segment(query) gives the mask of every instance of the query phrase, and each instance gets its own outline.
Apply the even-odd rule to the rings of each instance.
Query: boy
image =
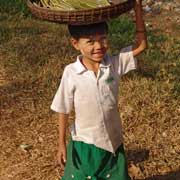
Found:
[[[112,180],[129,180],[130,178],[128,174],[126,160],[123,145],[122,131],[117,103],[118,103],[118,90],[120,77],[127,72],[136,68],[136,61],[134,57],[136,56],[146,49],[147,45],[145,27],[142,18],[142,0],[137,0],[135,4],[136,24],[136,46],[133,48],[130,46],[121,50],[120,55],[112,57],[106,54],[109,45],[107,36],[108,32],[108,28],[105,22],[96,24],[79,26],[68,25],[69,31],[72,37],[71,42],[73,46],[76,50],[80,51],[81,55],[77,57],[77,61],[66,66],[61,81],[60,85],[50,108],[59,113],[59,135],[58,162],[62,166],[66,164],[63,180],[71,180],[69,179],[82,180],[88,179],[97,180],[103,180],[107,179]],[[66,155],[66,125],[68,120],[68,116],[74,106],[76,118],[71,130],[71,134],[72,138],[69,143]]]

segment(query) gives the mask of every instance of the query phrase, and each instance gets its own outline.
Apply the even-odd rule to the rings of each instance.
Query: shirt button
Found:
[[[87,179],[91,179],[91,176],[87,176]]]
[[[112,175],[108,174],[107,173],[106,178],[110,178],[110,176]]]
[[[71,177],[74,178],[74,175],[72,173]]]

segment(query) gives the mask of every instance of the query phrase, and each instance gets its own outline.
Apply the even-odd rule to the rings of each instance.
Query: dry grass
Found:
[[[43,22],[34,19],[17,16],[10,16],[6,13],[0,15],[0,92],[0,145],[1,149],[0,160],[0,180],[55,180],[59,178],[63,171],[55,165],[55,160],[57,141],[57,134],[56,115],[49,110],[52,99],[60,80],[64,66],[73,61],[76,55],[74,51],[69,45],[68,35],[65,26]],[[165,35],[154,29],[148,31],[149,43],[149,49],[143,55],[139,57],[139,69],[135,72],[128,75],[123,78],[120,89],[121,94],[119,106],[123,122],[125,143],[129,163],[131,167],[129,170],[135,179],[158,180],[176,180],[180,179],[180,157],[179,159],[180,147],[179,123],[180,117],[180,88],[179,83],[180,65],[179,52],[180,44],[179,37],[174,37]],[[117,37],[111,36],[112,40],[116,38],[116,46],[114,52],[123,45],[118,42],[121,38],[124,43],[131,41],[133,37],[131,33],[130,39],[124,38],[116,33]],[[22,144],[32,145],[27,149],[23,151],[21,147]],[[127,27],[132,26],[126,18]]]

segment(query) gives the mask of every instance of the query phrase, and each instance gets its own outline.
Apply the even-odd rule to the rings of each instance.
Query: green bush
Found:
[[[126,16],[122,16],[118,18],[113,20],[109,23],[109,33],[111,44],[112,50],[113,48],[113,53],[116,53],[120,51],[118,50],[130,44],[134,41],[135,26],[133,22]]]
[[[26,4],[26,0],[0,0],[0,13],[7,13],[12,15],[17,14],[23,15],[24,16],[28,16],[29,14],[29,12]]]

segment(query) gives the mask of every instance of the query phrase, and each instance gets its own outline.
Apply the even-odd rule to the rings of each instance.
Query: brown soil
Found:
[[[0,124],[0,145],[1,149],[0,160],[0,180],[56,180],[61,176],[63,171],[57,166],[55,162],[57,142],[57,127],[56,122],[57,116],[43,107],[49,107],[52,97],[46,98],[46,88],[39,99],[33,98],[41,84],[38,82],[32,82],[17,81],[11,77],[6,72],[6,67],[1,66],[0,75],[0,94],[1,106],[0,115],[1,119]],[[135,116],[138,120],[138,116],[144,117],[144,114],[135,114],[131,106],[126,105],[126,114],[128,114],[129,119],[126,120],[123,114],[121,116],[124,121],[125,131],[125,139],[130,173],[135,179],[158,180],[180,180],[180,160],[178,156],[180,152],[179,137],[179,129],[180,107],[161,108],[156,101],[156,113],[161,113],[163,118],[163,111],[172,111],[172,117],[175,117],[168,122],[166,118],[164,118],[162,124],[152,121],[144,124],[143,120],[139,122],[135,122],[131,125],[129,124]],[[179,37],[180,33],[180,29],[173,17],[178,15],[171,12],[167,14],[163,13],[157,16],[147,14],[145,18],[147,23],[150,23],[152,29],[160,29],[161,32],[173,37]],[[140,103],[145,105],[151,101],[152,91],[147,94],[143,94],[147,99]],[[136,86],[136,82],[132,82],[129,80],[128,88]],[[167,97],[163,99],[164,103],[172,100]],[[5,55],[1,53],[0,57],[0,61],[3,60]],[[126,102],[126,100],[132,97],[126,97],[127,99],[120,99],[121,102]],[[161,125],[166,129],[159,130],[159,125]],[[165,128],[173,126],[174,129]],[[145,84],[146,80],[139,83]],[[169,88],[167,84],[167,93]],[[130,93],[133,89],[129,89]],[[169,145],[173,143],[173,147]],[[44,102],[41,104],[38,102]]]

